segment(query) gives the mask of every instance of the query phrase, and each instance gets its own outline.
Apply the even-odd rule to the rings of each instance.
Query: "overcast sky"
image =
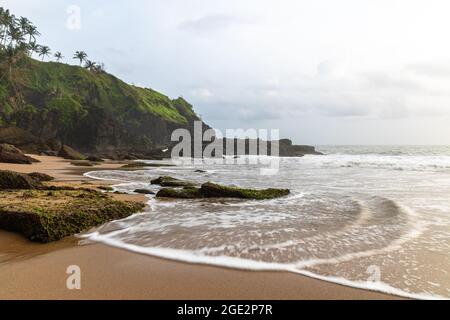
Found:
[[[78,0],[0,0],[0,4],[19,16],[26,16],[38,26],[42,34],[40,42],[62,52],[70,63],[77,63],[71,58],[75,50],[85,50],[92,60],[104,62],[108,71],[130,83],[159,90],[173,98],[184,96],[207,123],[216,128],[279,128],[281,137],[291,137],[296,143],[319,144],[450,144],[450,1],[340,0],[289,1],[285,0],[161,0],[157,1],[139,0]],[[81,24],[77,25],[77,6],[80,10]]]

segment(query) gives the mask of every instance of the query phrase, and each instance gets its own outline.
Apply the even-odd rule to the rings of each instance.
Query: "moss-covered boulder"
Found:
[[[0,162],[6,163],[27,164],[31,164],[34,162],[39,162],[39,160],[33,158],[25,155],[21,150],[12,145],[3,143],[4,144],[0,144]]]
[[[228,198],[251,199],[262,200],[267,199],[271,199],[285,196],[290,193],[290,189],[278,189],[272,188],[259,190],[257,189],[249,189],[225,186],[209,182],[204,184],[200,188],[194,187],[186,187],[181,189],[173,188],[166,188],[162,189],[157,193],[156,197],[179,198],[188,199],[211,198]]]
[[[66,145],[62,145],[62,146],[59,152],[58,151],[58,156],[66,159],[73,160],[84,160],[86,157],[82,154],[74,149]]]
[[[27,174],[20,173],[6,170],[0,170],[0,190],[21,189],[41,189],[42,185],[40,181],[37,180],[31,176]]]
[[[156,197],[161,198],[169,198],[190,199],[195,199],[204,198],[204,195],[201,193],[200,188],[196,187],[186,187],[182,188],[164,188],[159,191],[156,195]]]
[[[84,231],[112,220],[122,219],[142,209],[145,204],[115,200],[111,197],[98,191],[85,189],[75,190],[33,190],[0,192],[0,229],[20,233],[30,240],[38,242],[51,242]]]
[[[195,183],[178,179],[168,176],[160,176],[159,178],[152,180],[151,179],[151,184],[156,184],[165,187],[191,187],[195,186]]]
[[[209,182],[202,185],[200,189],[201,193],[206,197],[218,197],[250,199],[269,199],[276,198],[288,195],[291,191],[288,189],[279,189],[273,188],[257,190],[259,189],[248,189],[235,187],[225,186]]]

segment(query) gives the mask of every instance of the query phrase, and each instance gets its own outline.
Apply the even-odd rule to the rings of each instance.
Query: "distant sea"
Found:
[[[223,200],[161,200],[149,195],[149,207],[146,211],[123,220],[109,223],[91,233],[81,235],[90,241],[97,241],[132,251],[175,260],[251,270],[284,270],[351,286],[418,298],[450,298],[450,146],[319,146],[318,150],[327,155],[321,156],[308,155],[300,158],[281,158],[278,174],[268,176],[260,174],[263,164],[251,164],[248,157],[245,164],[223,164],[153,168],[140,171],[97,171],[86,174],[93,178],[117,180],[116,190],[130,193],[137,188],[146,188],[157,191],[158,186],[148,184],[150,180],[164,174],[198,182],[214,181],[218,183],[256,188],[274,187],[291,189],[291,195],[279,199],[263,201]],[[194,172],[201,168],[205,173]]]

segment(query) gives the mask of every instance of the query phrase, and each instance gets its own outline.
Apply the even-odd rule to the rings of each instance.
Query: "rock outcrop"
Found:
[[[86,157],[84,155],[70,147],[66,145],[62,145],[62,146],[58,154],[58,156],[66,159],[73,160],[84,160]]]
[[[94,190],[74,189],[50,191],[46,190],[37,190],[0,192],[0,229],[20,233],[30,240],[38,242],[48,242],[58,240],[70,235],[78,233],[111,220],[122,219],[142,209],[145,204],[115,200],[106,194]]]
[[[195,187],[173,188],[166,188],[162,189],[157,193],[156,197],[177,198],[191,199],[208,198],[228,198],[251,199],[259,200],[270,199],[286,196],[291,192],[287,189],[279,189],[273,188],[257,190],[259,189],[250,189],[226,186],[225,186],[209,182],[201,185],[201,188]]]
[[[11,171],[5,170],[0,170],[0,190],[18,190],[16,189],[31,190],[42,189],[41,181],[38,179],[30,175]]]
[[[39,161],[31,157],[27,156],[19,149],[12,145],[8,144],[0,144],[0,162],[6,163],[27,164],[31,164],[34,162],[39,162]]]
[[[165,187],[188,187],[195,186],[195,183],[188,181],[186,181],[175,178],[168,176],[162,176],[158,178],[151,180],[151,184],[155,184],[158,185]]]

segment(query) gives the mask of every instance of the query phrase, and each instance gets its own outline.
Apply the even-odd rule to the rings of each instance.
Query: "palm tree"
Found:
[[[95,62],[88,60],[85,61],[85,65],[84,67],[89,70],[91,71],[96,69],[95,68],[97,67],[97,64]]]
[[[36,37],[40,36],[40,34],[38,30],[37,31],[37,27],[30,23],[29,23],[26,29],[26,33],[29,37],[28,42],[36,41]]]
[[[10,29],[14,26],[15,22],[16,24],[14,15],[10,14],[9,10],[4,10],[3,7],[1,12],[0,19],[0,23],[2,30],[1,36],[2,34],[2,36],[0,44],[0,47],[3,47],[5,49],[10,31]]]
[[[47,58],[50,54],[50,52],[51,52],[49,47],[47,46],[41,46],[39,49],[39,56],[43,57],[42,58],[42,62],[47,55]]]
[[[18,20],[18,24],[21,29],[23,33],[26,33],[29,26],[30,26],[30,22],[27,18],[23,17],[20,17]]]
[[[57,51],[54,55],[55,59],[56,57],[57,62],[58,62],[62,59],[64,58],[62,54],[60,53],[62,52]]]
[[[10,26],[8,31],[7,32],[9,39],[10,40],[9,45],[18,45],[22,42],[24,42],[24,35],[19,27],[13,24],[13,25]]]
[[[88,56],[84,51],[76,51],[75,55],[74,55],[73,59],[79,59],[80,61],[80,67],[82,63],[84,61],[85,61]]]
[[[33,52],[37,52],[36,53],[40,51],[40,47],[41,47],[40,45],[33,41],[34,42],[30,42],[28,45],[29,51],[30,49],[31,55]]]

